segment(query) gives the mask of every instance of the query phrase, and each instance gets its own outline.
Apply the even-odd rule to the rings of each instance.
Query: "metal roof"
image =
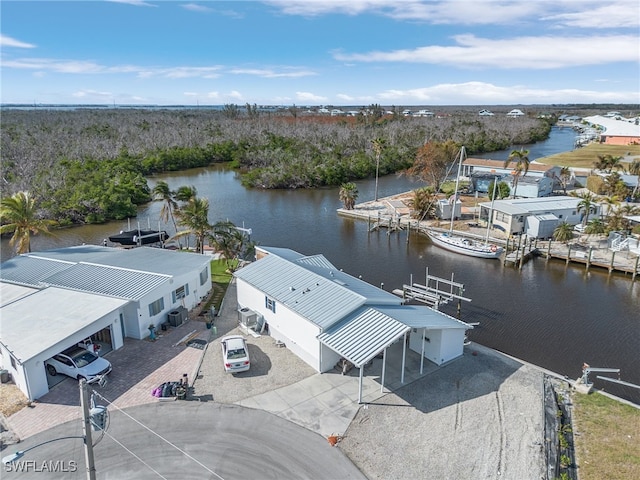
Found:
[[[472,326],[444,313],[425,306],[413,305],[403,305],[395,307],[378,307],[377,309],[381,312],[411,328],[444,329],[472,329]]]
[[[561,210],[571,210],[576,209],[578,204],[581,200],[580,198],[567,196],[549,196],[551,197],[527,198],[496,200],[493,206],[494,210],[512,215],[519,214],[527,214],[550,213]],[[487,208],[491,207],[491,202],[482,202],[480,205]]]
[[[211,260],[210,256],[194,253],[169,250],[151,247],[140,247],[129,249],[125,249],[92,245],[79,246],[57,249],[28,254],[27,256],[61,260],[76,263],[83,262],[168,275],[177,276],[189,273],[199,268],[204,268]]]
[[[278,302],[286,306],[323,329],[327,328],[332,325],[357,308],[365,303],[366,298],[336,281],[320,275],[295,262],[289,261],[277,255],[270,254],[238,270],[234,274],[237,278],[250,284]]]
[[[0,308],[2,319],[2,336],[0,341],[20,362],[24,362],[63,341],[80,330],[127,304],[127,300],[118,299],[52,287],[37,292]]]
[[[0,264],[0,280],[12,283],[26,286],[39,287],[43,279],[68,268],[74,264],[71,262],[67,262],[51,259],[40,259],[25,255],[20,255]]]
[[[170,276],[107,266],[79,263],[42,280],[48,285],[60,287],[132,300],[139,300],[148,293],[169,281]]]
[[[411,328],[377,309],[369,307],[362,307],[338,324],[318,336],[319,341],[336,352],[359,368],[375,357],[378,353],[404,335]]]

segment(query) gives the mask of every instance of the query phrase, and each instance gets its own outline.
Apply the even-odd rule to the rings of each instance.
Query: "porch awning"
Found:
[[[338,324],[332,327],[318,336],[319,341],[336,352],[359,368],[371,360],[386,347],[392,344],[410,330],[410,327],[393,318],[377,309],[369,307],[362,307]]]

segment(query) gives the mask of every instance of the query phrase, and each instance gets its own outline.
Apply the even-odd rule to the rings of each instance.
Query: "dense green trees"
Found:
[[[4,182],[2,196],[9,196],[21,190],[37,192],[42,200],[42,214],[63,224],[92,223],[135,216],[136,206],[153,199],[145,177],[156,173],[208,166],[218,162],[228,162],[240,172],[244,186],[260,188],[308,188],[339,185],[359,179],[401,171],[411,166],[425,140],[466,145],[469,153],[505,148],[509,145],[544,138],[550,127],[545,121],[527,118],[515,123],[503,118],[478,120],[475,112],[456,111],[438,118],[406,118],[399,115],[385,115],[379,104],[364,108],[358,118],[340,119],[309,115],[298,108],[294,117],[289,110],[280,115],[262,112],[255,106],[225,105],[222,110],[150,110],[84,109],[75,111],[39,110],[3,110],[0,150],[0,173]],[[371,138],[378,139],[385,144],[382,150],[372,149]]]

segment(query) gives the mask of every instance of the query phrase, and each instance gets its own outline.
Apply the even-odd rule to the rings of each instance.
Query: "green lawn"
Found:
[[[573,394],[575,443],[580,480],[627,480],[640,478],[640,410],[595,392],[589,395]]]
[[[229,270],[229,265],[225,259],[211,260],[212,294],[207,301],[202,310],[210,310],[212,306],[215,306],[216,311],[220,311],[220,307],[228,286],[232,278],[232,274]],[[232,268],[236,268],[238,264],[238,260],[233,260],[231,263]]]
[[[587,168],[592,168],[594,163],[598,161],[598,156],[610,155],[614,156],[632,156],[640,159],[640,145],[608,145],[596,143],[592,143],[584,147],[578,148],[569,152],[565,152],[537,159],[536,161],[544,164],[570,167]]]

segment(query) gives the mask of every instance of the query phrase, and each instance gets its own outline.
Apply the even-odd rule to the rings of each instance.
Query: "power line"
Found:
[[[165,480],[169,480],[156,470],[149,464],[146,462],[127,447],[111,435],[105,432],[103,432],[106,436],[110,438],[121,447],[148,468],[161,478]]]
[[[93,393],[108,403],[109,405],[114,407],[124,415],[145,429],[149,432],[156,436],[169,445],[199,465],[220,480],[224,480],[224,478],[209,468],[201,462],[185,451],[162,436],[133,417],[123,410],[118,406],[109,400],[99,393],[94,390]]]

